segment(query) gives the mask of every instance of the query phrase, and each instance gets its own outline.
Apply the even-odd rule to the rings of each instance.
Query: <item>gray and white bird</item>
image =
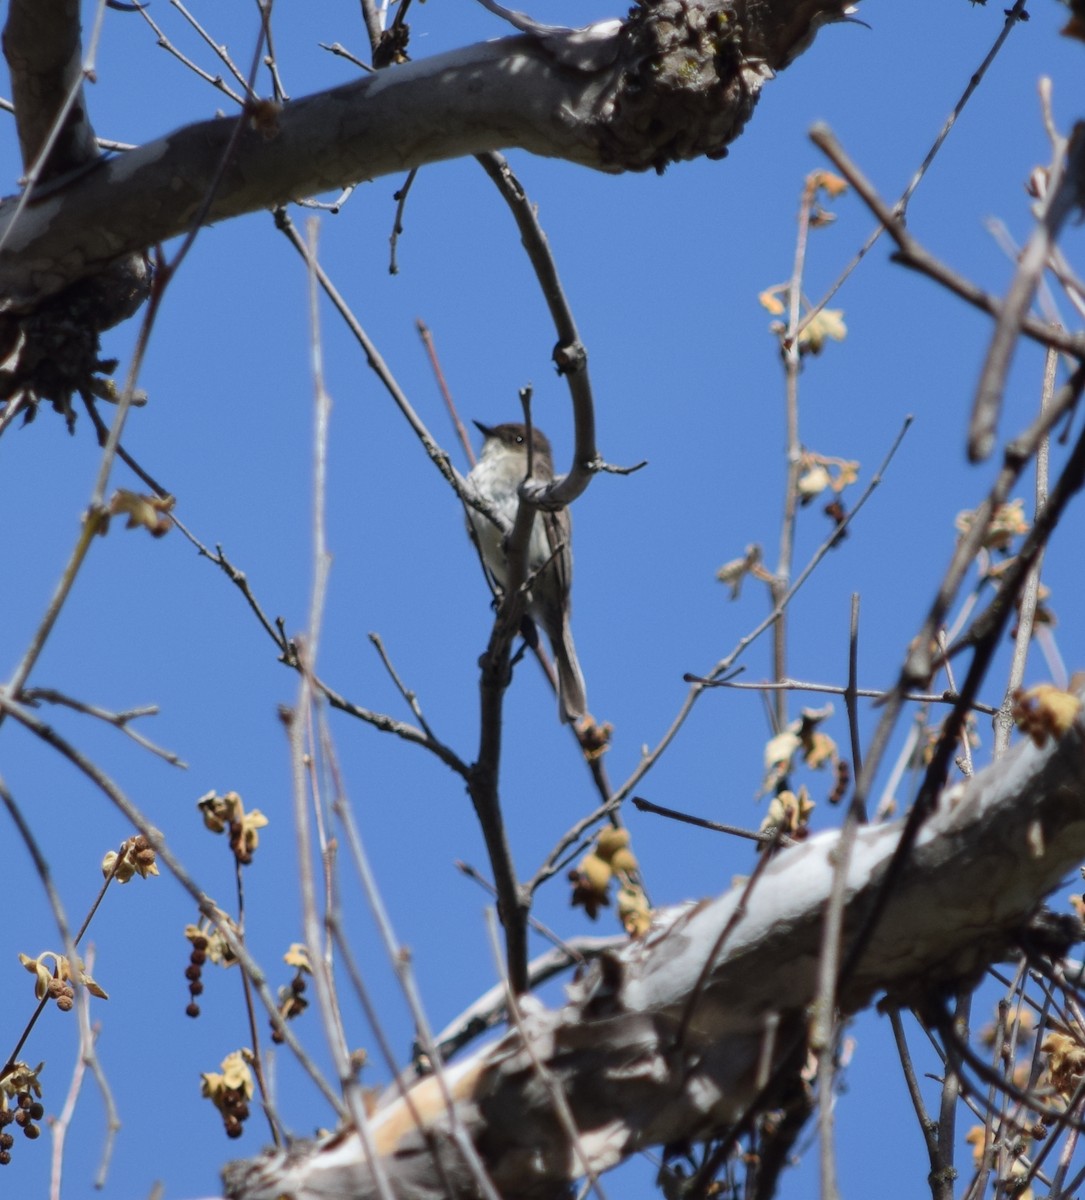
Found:
[[[567,508],[555,512],[537,511],[530,535],[526,568],[532,580],[528,612],[549,640],[557,669],[560,713],[563,722],[575,722],[587,712],[585,684],[570,630],[572,563],[571,540],[571,517]],[[527,427],[519,423],[506,423],[491,427],[474,422],[484,436],[480,457],[467,478],[480,496],[501,513],[511,527],[519,505],[519,488],[526,478],[528,465]],[[468,518],[486,568],[499,588],[506,587],[507,563],[503,533],[481,511],[468,507]],[[540,483],[549,483],[555,478],[550,441],[535,427],[532,431],[532,477]]]

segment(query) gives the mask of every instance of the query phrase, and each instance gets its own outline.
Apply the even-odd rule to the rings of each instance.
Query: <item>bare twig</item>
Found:
[[[750,645],[778,620],[826,554],[835,546],[881,482],[888,467],[911,424],[912,418],[908,415],[887,454],[856,503],[818,548],[777,605],[752,631],[743,637],[730,653],[716,664],[706,677],[710,680],[727,672]],[[656,762],[677,735],[704,688],[702,683],[694,683],[673,721],[658,744],[644,756],[629,777],[593,817],[596,821],[619,806]]]
[[[485,1200],[500,1200],[463,1128],[445,1072],[442,1059],[414,981],[409,952],[399,942],[378,888],[353,815],[348,805],[337,801],[337,814],[343,826],[348,848],[387,955],[392,965],[415,1024],[416,1034],[434,1072],[436,1083],[453,1127],[456,1143],[475,1176]],[[416,1123],[422,1128],[424,1124],[415,1116]]]
[[[86,1072],[86,1061],[80,1054],[74,1065],[68,1092],[61,1111],[52,1123],[52,1136],[53,1140],[50,1179],[50,1200],[61,1200],[61,1188],[63,1173],[63,1160],[67,1132],[70,1126]],[[98,1035],[99,1027],[95,1026],[92,1032],[94,1037]],[[93,969],[88,955],[88,971]]]
[[[862,768],[862,753],[859,726],[857,697],[858,643],[860,600],[858,593],[853,593],[851,601],[849,637],[848,680],[844,694],[847,714],[852,761],[852,777],[857,777]],[[865,800],[860,808],[860,819],[865,822],[867,817]]]
[[[1026,662],[1033,632],[1043,555],[1042,549],[1028,574],[1022,593],[1013,655],[1004,698],[995,721],[994,750],[995,758],[1000,756],[1009,748],[1010,734],[1014,725],[1012,714],[1013,694],[1023,681]],[[1037,449],[1034,521],[1047,503],[1049,440],[1045,435]],[[1049,349],[1046,355],[1040,407],[1042,414],[1051,403],[1058,362],[1057,354]]]
[[[21,701],[34,708],[41,702],[63,706],[104,721],[118,729],[139,744],[172,765],[187,769],[187,764],[175,753],[159,747],[130,726],[131,722],[142,717],[158,715],[159,709],[157,705],[149,705],[119,712],[114,712],[83,702],[50,688],[34,687],[23,690],[19,697]]]
[[[633,796],[631,802],[638,811],[651,813],[698,827],[754,841],[761,844],[776,843],[783,845],[792,844],[793,839],[786,835],[779,835],[771,831],[754,831],[731,825],[723,824],[655,804],[639,796]]]
[[[447,383],[435,346],[432,333],[421,319],[416,319],[416,327],[427,353],[440,392],[448,411],[465,456],[472,468],[476,460],[471,440],[461,419]]]
[[[105,795],[133,826],[145,836],[158,861],[164,864],[195,903],[200,913],[220,931],[242,968],[248,972],[273,1024],[321,1093],[339,1115],[343,1115],[342,1103],[279,1014],[277,1005],[268,988],[265,974],[229,925],[221,920],[221,912],[210,897],[196,882],[172,851],[160,832],[146,816],[100,768],[28,709],[11,701],[0,691],[0,713],[5,713],[65,758]]]
[[[995,317],[1002,311],[1001,302],[952,270],[926,251],[879,195],[867,178],[847,155],[827,125],[818,122],[810,132],[811,141],[823,151],[884,226],[899,248],[896,261],[931,278],[973,306]],[[1079,359],[1085,356],[1085,334],[1072,335],[1026,315],[1020,322],[1020,332],[1044,346],[1052,346]]]
[[[775,681],[742,681],[734,679],[715,679],[688,674],[682,676],[686,682],[696,682],[707,688],[728,688],[737,690],[766,691],[785,689],[841,696],[847,698],[850,686],[819,683],[788,678]],[[906,701],[923,704],[955,704],[959,698],[953,690],[948,690],[941,692],[909,692],[903,697]],[[855,688],[853,694],[858,698],[869,698],[880,701],[886,699],[890,692],[886,689]],[[998,710],[992,706],[978,702],[973,705],[973,709],[993,716]]]
[[[427,736],[433,741],[434,736],[423,714],[416,693],[404,685],[388,656],[382,638],[378,634],[371,632],[368,636],[397,689],[418,721],[420,726]]]
[[[155,33],[158,45],[201,79],[228,97],[241,107],[245,99],[227,84],[221,75],[213,75],[199,66],[176,47],[150,15],[147,5],[141,5],[139,9],[140,14]],[[179,8],[195,27],[198,32],[224,62],[242,85],[247,85],[244,77],[238,72],[225,52],[225,47],[218,47],[201,27],[193,20],[180,4],[175,2],[173,6]],[[250,91],[251,98],[256,98],[255,92]]]
[[[1041,204],[1037,224],[1019,259],[1017,270],[1005,299],[999,307],[995,327],[976,391],[968,435],[968,452],[972,461],[980,461],[988,457],[994,445],[1003,394],[1013,354],[1036,288],[1063,226],[1073,213],[1085,207],[1085,123],[1079,123],[1067,144],[1058,146],[1050,171],[1050,184]]]
[[[941,1164],[938,1143],[934,1130],[934,1123],[927,1112],[908,1046],[899,1008],[890,1007],[887,1011],[908,1093],[916,1115],[918,1125],[926,1148],[931,1169],[929,1177],[931,1181],[932,1196],[937,1200],[945,1200],[940,1183],[937,1187],[935,1180]]]
[[[800,200],[791,277],[787,288],[788,312],[787,330],[782,340],[781,349],[785,375],[785,449],[786,463],[784,500],[777,565],[769,586],[773,606],[776,610],[788,589],[792,572],[799,497],[798,484],[801,468],[798,395],[801,354],[797,333],[801,310],[802,282],[810,229],[810,217],[818,192],[816,176],[810,173],[805,180]],[[786,614],[773,624],[773,675],[777,680],[787,675],[787,647],[788,625]],[[787,723],[787,691],[781,690],[774,693],[773,732],[782,731]]]
[[[594,403],[588,369],[587,352],[582,342],[546,239],[533,205],[502,155],[493,152],[476,156],[508,205],[517,224],[525,250],[534,269],[557,332],[557,342],[553,355],[557,371],[567,378],[573,406],[575,444],[573,462],[569,472],[545,489],[545,505],[563,506],[570,503],[588,487],[599,456],[596,446]]]
[[[1013,28],[1027,17],[1025,10],[1028,0],[1015,0],[1013,7],[1005,11],[1005,20],[1002,28],[980,66],[975,71],[924,158],[893,208],[893,212],[903,217],[910,201],[946,140],[967,103],[983,79]],[[803,317],[798,330],[800,334],[829,302],[885,231],[885,224],[879,224],[827,291]]]
[[[276,226],[288,239],[314,273],[320,285],[365,353],[369,366],[373,369],[437,468],[464,504],[471,505],[484,512],[499,524],[499,520],[489,507],[478,499],[452,464],[447,454],[431,435],[395,379],[387,365],[344,299],[320,264],[311,262],[305,243],[298,234],[285,210],[279,208],[275,213]]]
[[[395,193],[396,207],[392,233],[389,240],[390,246],[389,274],[397,275],[399,271],[397,257],[398,241],[404,231],[403,219],[406,203],[417,174],[417,168],[409,172],[404,183]]]
[[[271,1094],[266,1081],[251,983],[247,974],[242,970],[241,977],[245,1009],[248,1022],[251,1043],[253,1072],[256,1078],[262,1107],[268,1122],[272,1140],[278,1147],[282,1142],[280,1124],[275,1112]],[[243,877],[243,866],[239,857],[234,855],[235,884],[237,899],[237,916],[236,923],[238,939],[244,941],[246,928]]]
[[[369,73],[375,73],[375,68],[349,51],[340,43],[336,42],[331,44],[319,43],[320,48],[325,50],[337,57],[342,57],[360,69]]]

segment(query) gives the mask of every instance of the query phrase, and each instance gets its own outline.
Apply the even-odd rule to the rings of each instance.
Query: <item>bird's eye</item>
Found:
[[[525,440],[522,435],[516,435],[516,442],[519,444],[523,444]]]

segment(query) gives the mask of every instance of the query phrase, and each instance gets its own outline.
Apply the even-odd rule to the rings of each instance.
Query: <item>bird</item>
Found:
[[[568,508],[555,511],[537,510],[529,541],[526,567],[531,586],[527,612],[548,637],[557,668],[559,715],[564,723],[575,723],[587,713],[586,689],[570,628],[572,567],[571,518]],[[519,489],[528,472],[528,427],[520,423],[504,423],[492,427],[473,421],[483,435],[482,453],[467,478],[477,495],[499,512],[511,528],[519,506]],[[468,505],[467,516],[485,566],[496,586],[505,589],[507,576],[505,533],[484,514]],[[532,478],[547,485],[555,479],[550,441],[539,429],[531,428]]]

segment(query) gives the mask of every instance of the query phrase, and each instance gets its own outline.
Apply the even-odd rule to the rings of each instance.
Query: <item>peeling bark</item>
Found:
[[[741,886],[711,901],[660,912],[648,936],[593,964],[560,1010],[532,1009],[523,1027],[447,1071],[459,1125],[472,1139],[499,1194],[541,1199],[561,1196],[582,1171],[525,1042],[560,1084],[579,1129],[581,1147],[598,1173],[647,1146],[711,1136],[729,1128],[758,1097],[758,1066],[770,1024],[776,1029],[774,1057],[796,1048],[815,992],[822,915],[829,895],[838,836],[834,831],[777,854],[744,897]],[[1085,722],[1080,718],[1063,738],[1040,749],[1026,741],[971,781],[946,789],[921,832],[862,960],[839,993],[841,1011],[853,1013],[879,994],[932,1004],[1004,953],[1045,896],[1085,855]],[[398,1096],[372,1116],[371,1133],[397,1197],[420,1200],[445,1196],[444,1178],[458,1198],[480,1194],[455,1145],[452,1124],[433,1078],[418,1082],[410,1095],[427,1131],[421,1134]],[[225,1193],[232,1200],[363,1200],[378,1195],[355,1132],[342,1131],[326,1139],[227,1167]],[[903,822],[861,829],[847,875],[846,933],[854,933],[870,908],[901,835]],[[698,995],[698,981],[709,958],[713,962]]]

